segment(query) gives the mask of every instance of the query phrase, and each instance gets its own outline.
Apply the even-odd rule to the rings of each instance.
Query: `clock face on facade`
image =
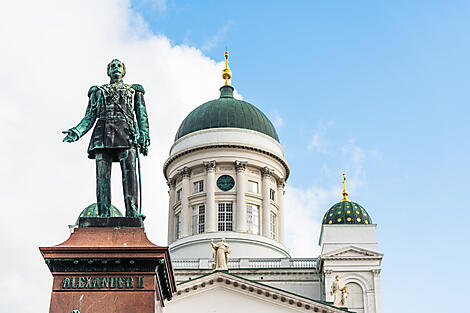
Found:
[[[218,188],[222,190],[223,191],[227,191],[233,188],[235,183],[234,179],[231,176],[227,175],[223,175],[218,178],[217,183]]]

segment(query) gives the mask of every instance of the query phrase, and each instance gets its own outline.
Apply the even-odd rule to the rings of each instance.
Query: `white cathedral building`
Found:
[[[199,106],[182,121],[163,169],[169,188],[168,242],[178,291],[163,309],[168,313],[197,312],[340,312],[381,313],[380,284],[380,272],[383,255],[379,252],[376,236],[376,226],[362,206],[349,200],[345,187],[342,200],[331,207],[324,216],[319,242],[322,254],[308,258],[292,258],[284,242],[285,231],[284,216],[289,213],[289,207],[283,203],[284,190],[290,171],[274,126],[262,112],[251,104],[233,97],[234,88],[228,84],[231,74],[227,66],[223,73],[226,83],[220,90],[220,97]],[[219,242],[223,237],[231,249],[227,264],[228,270],[213,270],[214,261],[210,241]],[[346,306],[334,306],[334,296],[331,292],[336,276],[347,291]]]

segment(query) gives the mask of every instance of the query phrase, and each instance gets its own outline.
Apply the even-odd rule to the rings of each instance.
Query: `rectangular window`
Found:
[[[183,189],[178,189],[176,193],[176,201],[180,201],[181,200],[182,190]]]
[[[181,218],[180,213],[179,213],[175,215],[175,239],[179,239],[181,236]]]
[[[194,182],[194,193],[204,192],[203,191],[203,182],[202,180],[200,181]]]
[[[254,193],[258,193],[258,183],[254,181],[248,181],[248,192]]]
[[[247,220],[248,232],[254,234],[258,235],[260,234],[259,227],[259,206],[251,204],[247,204]]]
[[[272,189],[270,189],[270,199],[274,201],[275,201],[275,191]]]
[[[218,231],[232,231],[233,225],[233,206],[232,202],[225,202],[223,203],[218,203]]]
[[[205,230],[205,206],[203,205],[193,206],[193,208],[192,232],[194,236],[196,234],[203,233]]]
[[[270,237],[273,239],[277,239],[277,217],[274,213],[270,212]]]

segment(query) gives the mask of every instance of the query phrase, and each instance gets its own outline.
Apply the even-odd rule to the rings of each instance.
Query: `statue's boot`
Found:
[[[133,149],[127,149],[123,151],[119,154],[119,159],[121,167],[122,173],[122,180],[124,197],[126,212],[126,217],[135,217],[139,216],[138,211],[138,182],[136,172],[136,150],[132,148]]]

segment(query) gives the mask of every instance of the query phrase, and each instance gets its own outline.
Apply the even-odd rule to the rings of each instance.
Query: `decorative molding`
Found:
[[[169,179],[167,182],[167,184],[170,189],[174,189],[176,185],[176,180],[174,179]]]
[[[383,259],[383,254],[373,251],[365,249],[352,246],[349,246],[344,248],[330,252],[326,254],[320,256],[321,259],[333,259],[340,260],[361,259]]]
[[[178,170],[178,173],[184,178],[189,178],[191,173],[191,169],[187,167],[183,167],[183,168]]]
[[[277,182],[277,188],[280,189],[284,189],[285,185],[285,180],[283,179],[278,179]]]
[[[204,161],[203,163],[206,170],[206,172],[215,172],[216,167],[216,163],[215,160],[211,160],[213,161]]]
[[[261,169],[261,173],[263,178],[268,178],[272,175],[273,171],[267,167],[265,167]]]
[[[247,166],[247,162],[245,161],[237,161],[239,160],[235,161],[235,166],[236,172],[243,172],[245,171]]]
[[[374,277],[379,277],[381,272],[381,269],[374,269],[373,271]]]
[[[332,270],[326,270],[324,271],[325,275],[325,276],[330,277],[332,274]]]
[[[206,276],[198,278],[178,284],[178,290],[174,297],[175,301],[179,297],[186,297],[189,293],[202,288],[213,288],[221,285],[227,288],[239,291],[245,294],[255,297],[261,297],[264,299],[269,298],[271,303],[283,306],[290,306],[295,308],[295,310],[303,309],[315,312],[330,313],[339,313],[350,312],[341,308],[337,308],[330,304],[324,303],[275,288],[242,278],[231,275],[220,271],[216,271]]]
[[[286,171],[286,175],[285,179],[289,178],[290,170],[287,164],[283,159],[276,155],[270,152],[257,148],[249,146],[239,145],[225,144],[223,145],[210,145],[189,149],[180,153],[176,154],[168,159],[165,163],[163,169],[163,173],[166,179],[167,177],[167,170],[169,165],[177,159],[187,154],[198,151],[202,150],[211,149],[216,149],[220,148],[225,149],[229,148],[249,150],[261,153],[269,156],[273,158],[282,164]]]

